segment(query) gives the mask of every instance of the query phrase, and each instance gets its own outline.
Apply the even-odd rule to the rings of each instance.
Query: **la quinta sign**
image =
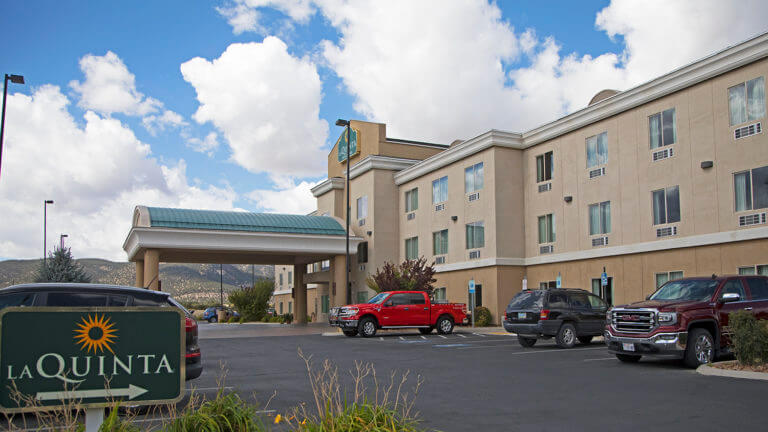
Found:
[[[173,403],[183,397],[185,369],[185,330],[183,313],[175,308],[136,308],[8,308],[0,311],[0,412],[21,412],[58,406],[73,402],[87,408],[108,406],[117,401],[130,401],[131,405]],[[19,394],[23,395],[26,402],[19,402]],[[35,400],[34,407],[29,406],[29,400]]]

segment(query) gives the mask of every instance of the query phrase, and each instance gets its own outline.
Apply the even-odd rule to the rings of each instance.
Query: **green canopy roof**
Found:
[[[278,214],[253,213],[245,212],[200,210],[148,207],[151,227],[161,227],[212,230],[283,233],[330,235],[345,235],[346,231],[336,219],[326,216],[313,216]]]

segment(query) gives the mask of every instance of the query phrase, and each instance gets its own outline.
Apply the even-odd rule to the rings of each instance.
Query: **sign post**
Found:
[[[475,283],[474,279],[469,280],[469,285],[468,287],[471,300],[470,304],[471,314],[471,325],[474,329],[475,317]]]
[[[73,405],[86,410],[86,431],[97,430],[103,421],[104,407],[113,406],[115,402],[130,401],[130,405],[149,405],[173,403],[182,399],[184,393],[185,365],[185,325],[183,312],[176,308],[146,307],[122,308],[109,307],[71,308],[33,307],[21,308],[12,307],[0,311],[0,413],[18,413],[40,411]]]
[[[558,289],[562,287],[562,284],[561,275],[559,271],[556,280],[556,288],[558,288]]]
[[[603,271],[601,275],[601,296],[605,301],[606,295],[606,288],[608,284],[608,278],[605,267],[603,267]]]

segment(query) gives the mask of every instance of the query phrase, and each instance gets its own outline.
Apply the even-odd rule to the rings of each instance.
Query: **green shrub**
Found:
[[[118,415],[119,407],[119,402],[111,410],[109,414],[105,418],[98,430],[100,432],[140,432],[140,428],[134,425],[129,421],[122,418]]]
[[[270,280],[258,280],[254,286],[241,289],[233,292],[229,294],[229,300],[246,320],[251,321],[257,321],[264,317],[267,311],[269,298],[271,297],[274,287],[274,282]]]
[[[340,414],[326,416],[321,420],[309,420],[301,426],[301,431],[318,432],[332,431],[337,432],[380,431],[393,431],[408,432],[423,431],[424,429],[418,428],[416,421],[402,418],[396,411],[388,408],[368,403],[359,405],[355,404],[350,406]]]
[[[234,316],[230,316],[227,321],[229,323],[236,323],[240,320]]]
[[[245,318],[244,316],[240,316],[239,320],[238,318],[238,323],[242,324],[242,323],[246,322]]]
[[[729,315],[729,326],[731,330],[731,342],[738,361],[742,364],[747,365],[755,365],[768,363],[768,321],[762,320],[758,321],[751,313],[744,311],[738,311]]]
[[[272,322],[271,321],[271,317],[265,315],[261,320],[261,322],[266,323]]]
[[[293,314],[289,313],[285,313],[287,314],[283,314],[281,322],[289,324],[293,321]]]
[[[205,402],[197,408],[189,404],[181,414],[163,428],[164,432],[249,432],[253,431],[258,432],[267,430],[258,418],[254,407],[248,405],[235,393],[224,394],[220,390],[215,399]]]
[[[474,312],[475,318],[475,326],[480,327],[491,326],[493,323],[493,319],[491,313],[489,309],[483,306],[476,307]]]

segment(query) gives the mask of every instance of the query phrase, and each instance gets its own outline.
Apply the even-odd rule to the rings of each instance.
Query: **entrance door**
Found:
[[[608,285],[602,288],[601,279],[597,278],[591,280],[592,289],[592,293],[600,297],[610,306],[614,306],[613,297],[614,291],[612,282],[613,278],[608,276]]]
[[[469,310],[471,311],[478,307],[483,306],[482,299],[482,284],[476,284],[475,286],[474,303],[473,300],[473,295],[469,292],[468,297],[467,305],[469,306]]]

